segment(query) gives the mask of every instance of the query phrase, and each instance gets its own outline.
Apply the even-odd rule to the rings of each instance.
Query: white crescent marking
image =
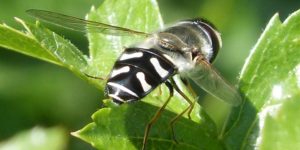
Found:
[[[108,96],[113,98],[117,100],[125,103],[125,102],[127,102],[122,99],[117,95],[112,94],[108,94]]]
[[[139,96],[135,93],[129,89],[119,84],[111,82],[108,82],[107,84],[117,88],[123,91],[132,95],[133,96],[134,96],[138,98]]]
[[[120,74],[129,72],[130,71],[130,67],[129,66],[125,66],[123,67],[118,69],[114,69],[111,74],[111,77],[113,77]]]
[[[123,53],[120,58],[119,60],[122,60],[120,61],[125,60],[126,60],[134,58],[139,58],[143,56],[143,53],[141,52],[137,52],[133,53],[129,53],[131,54],[125,53]]]
[[[166,77],[169,73],[168,71],[161,67],[161,66],[157,58],[152,57],[150,60],[150,61],[154,67],[156,71],[160,76],[162,78]]]
[[[151,85],[148,84],[145,79],[145,74],[142,72],[138,72],[136,75],[136,76],[140,82],[142,87],[144,91],[145,92],[146,92],[151,89]]]

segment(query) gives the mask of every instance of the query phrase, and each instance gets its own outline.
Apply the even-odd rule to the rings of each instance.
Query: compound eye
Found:
[[[222,41],[220,35],[220,34],[214,26],[215,25],[213,25],[209,22],[205,20],[201,19],[195,19],[194,22],[195,23],[202,27],[209,35],[210,40],[211,38],[212,44],[212,49],[213,47],[212,51],[213,51],[212,55],[209,60],[211,62],[213,62],[216,57],[216,54],[217,56],[219,50],[222,46]]]

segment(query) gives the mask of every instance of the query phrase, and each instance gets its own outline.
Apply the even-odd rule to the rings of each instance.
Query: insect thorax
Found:
[[[138,45],[138,47],[147,48],[153,48],[158,50],[162,52],[164,56],[172,62],[173,62],[177,69],[179,73],[188,71],[194,68],[195,62],[194,60],[196,57],[201,55],[207,62],[211,63],[215,58],[221,45],[221,41],[219,33],[214,28],[210,23],[201,19],[195,19],[193,20],[181,21],[174,25],[166,28],[163,30],[154,34],[143,42]]]

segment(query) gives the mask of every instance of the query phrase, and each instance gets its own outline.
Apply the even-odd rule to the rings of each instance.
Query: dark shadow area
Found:
[[[238,107],[233,108],[229,119],[226,128],[224,136],[224,144],[225,142],[227,148],[231,150],[247,149],[247,147],[242,147],[246,140],[247,145],[249,146],[255,146],[252,144],[255,144],[259,130],[258,127],[257,117],[258,113],[257,109],[251,102],[243,93],[242,95],[243,101],[241,105]],[[243,83],[240,83],[240,86],[243,86]]]

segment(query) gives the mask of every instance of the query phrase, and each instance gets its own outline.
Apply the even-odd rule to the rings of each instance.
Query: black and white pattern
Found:
[[[174,64],[164,57],[159,51],[154,49],[132,48],[127,48],[121,55],[118,60],[117,60],[109,77],[106,88],[108,96],[112,98],[115,103],[121,104],[125,102],[135,101],[140,99],[145,96],[175,73],[175,68]]]

